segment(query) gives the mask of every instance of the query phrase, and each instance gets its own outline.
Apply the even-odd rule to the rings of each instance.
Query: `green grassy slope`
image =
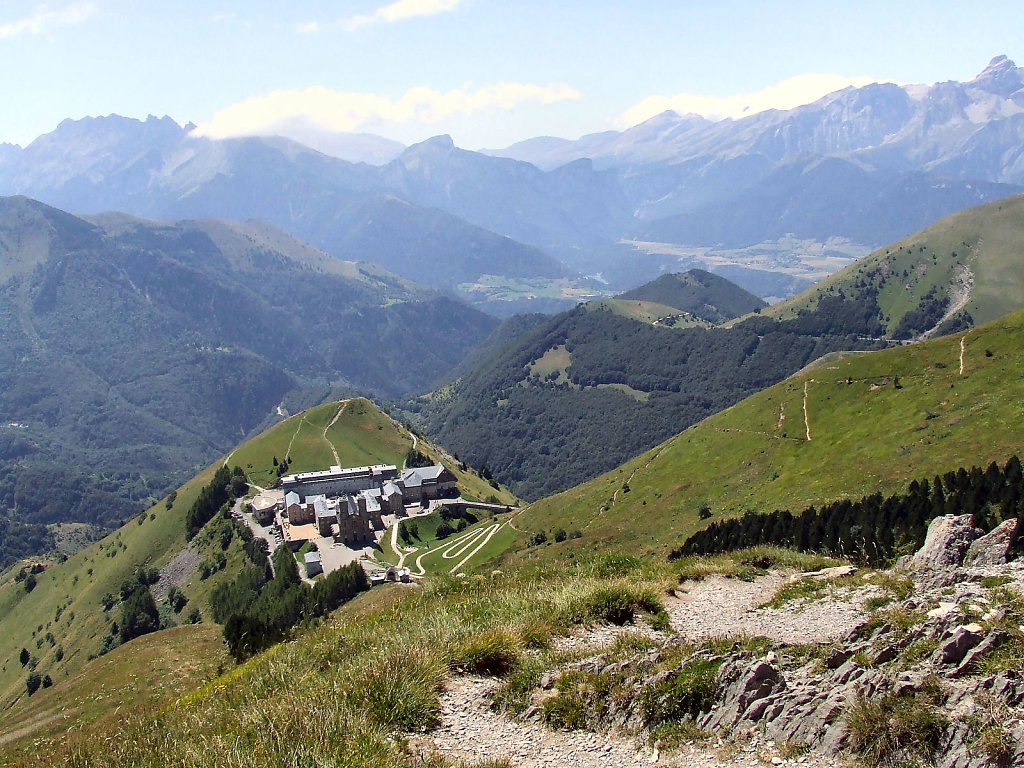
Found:
[[[652,324],[659,320],[669,317],[673,318],[671,323],[658,323],[667,327],[709,327],[713,324],[703,320],[679,308],[651,301],[616,298],[595,300],[587,303],[586,308],[593,311],[605,309],[621,316]]]
[[[705,524],[698,519],[697,508],[707,502],[714,518],[785,507],[794,511],[835,498],[899,490],[911,479],[930,476],[966,465],[984,465],[1023,451],[1020,430],[1024,416],[1024,313],[1017,313],[980,328],[916,345],[822,362],[694,426],[643,455],[590,482],[530,505],[514,522],[527,533],[558,528],[583,530],[582,539],[542,548],[553,557],[572,551],[628,546],[635,552],[659,552],[676,545]],[[805,392],[810,435],[804,414]],[[532,556],[542,550],[530,549],[523,556]],[[960,370],[962,341],[964,370]]]
[[[39,738],[53,738],[66,732],[70,724],[94,729],[98,732],[112,730],[123,720],[125,711],[152,711],[219,674],[232,663],[224,645],[220,627],[210,624],[178,627],[138,638],[116,649],[50,688],[38,691],[25,705],[5,714],[0,748],[27,755],[37,752]]]
[[[38,575],[36,588],[29,594],[13,577],[16,568],[8,569],[0,586],[0,712],[13,707],[16,713],[36,699],[27,697],[24,682],[28,670],[19,663],[19,652],[24,646],[37,661],[37,672],[50,675],[58,689],[104,656],[90,663],[90,656],[97,654],[112,623],[119,619],[119,605],[105,613],[100,602],[106,593],[117,595],[120,584],[143,566],[163,569],[186,549],[184,518],[195,497],[224,461],[243,467],[256,485],[266,486],[277,476],[272,460],[291,454],[290,472],[321,469],[335,462],[333,447],[343,464],[395,463],[401,466],[407,451],[413,446],[413,436],[363,398],[327,403],[284,420],[209,467],[178,489],[170,509],[164,500],[103,539]],[[190,600],[187,610],[196,605],[205,613],[211,589],[232,575],[245,557],[237,537],[225,552],[227,567],[204,581],[193,566],[180,586]],[[463,470],[440,449],[419,439],[417,449],[434,459],[444,457],[468,496],[496,495],[503,501],[513,501],[511,494],[495,488],[468,470]],[[191,542],[194,565],[221,551],[220,544],[204,532]],[[6,711],[0,735],[8,731]],[[183,615],[170,616],[181,623]]]
[[[918,232],[877,251],[792,298],[763,310],[763,315],[784,319],[794,317],[802,310],[814,308],[821,297],[841,291],[848,296],[856,295],[867,287],[877,290],[877,300],[884,316],[886,331],[892,333],[906,313],[917,308],[922,298],[933,288],[942,296],[950,295],[951,301],[969,285],[970,297],[964,308],[976,323],[985,323],[1024,306],[1024,247],[1024,195],[1018,195],[953,214]]]

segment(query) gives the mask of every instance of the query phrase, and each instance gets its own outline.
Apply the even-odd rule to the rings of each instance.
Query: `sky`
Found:
[[[663,0],[544,2],[533,0],[294,0],[288,4],[275,0],[53,0],[46,2],[0,0],[0,141],[25,145],[67,118],[112,114],[138,118],[168,115],[180,123],[195,122],[203,135],[219,136],[285,133],[294,125],[377,134],[409,144],[446,132],[465,149],[499,148],[530,137],[548,135],[575,138],[588,133],[622,129],[668,109],[720,119],[772,107],[791,108],[848,85],[879,81],[922,83],[972,79],[995,55],[1004,54],[1024,66],[1024,17],[1019,0],[969,3],[942,0],[778,1],[774,2]]]

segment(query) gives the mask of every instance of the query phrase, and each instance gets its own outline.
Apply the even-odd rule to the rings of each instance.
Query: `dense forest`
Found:
[[[959,469],[934,478],[912,481],[905,492],[885,497],[875,494],[853,501],[848,499],[829,503],[818,509],[812,506],[797,514],[784,510],[767,513],[749,512],[741,517],[715,522],[692,536],[668,556],[673,559],[689,555],[710,554],[767,544],[844,557],[872,565],[886,564],[897,556],[914,552],[923,544],[931,519],[944,514],[972,514],[978,528],[988,531],[1005,520],[1024,517],[1024,473],[1019,459],[1015,455],[1002,467],[993,461],[985,471],[977,467]],[[1019,554],[1024,541],[1019,524],[1014,536],[1014,550]]]
[[[609,312],[582,306],[542,323],[513,343],[502,346],[450,388],[438,391],[430,400],[407,403],[435,439],[455,450],[462,460],[479,467],[484,465],[523,498],[532,499],[574,486],[616,466],[708,416],[788,376],[820,356],[836,350],[884,348],[878,304],[873,295],[833,296],[822,299],[815,311],[784,322],[755,316],[731,328],[663,329]],[[531,369],[547,352],[564,347],[565,368],[542,372]]]
[[[0,571],[14,562],[25,557],[54,548],[54,539],[49,529],[44,525],[30,523],[0,515]]]
[[[324,616],[369,587],[365,572],[357,562],[345,566],[316,581],[312,588],[302,582],[294,555],[287,546],[279,547],[273,557],[273,578],[263,541],[250,539],[245,548],[251,560],[234,581],[219,586],[210,597],[213,620],[224,625],[224,636],[232,655],[240,661],[286,637],[289,630],[300,622]]]

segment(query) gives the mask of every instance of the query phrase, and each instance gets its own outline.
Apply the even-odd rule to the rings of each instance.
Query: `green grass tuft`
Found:
[[[930,760],[935,754],[943,734],[949,723],[945,716],[938,710],[928,693],[920,692],[911,696],[898,697],[892,694],[873,698],[858,697],[847,712],[847,725],[852,747],[868,764],[890,766],[903,765],[908,758]]]
[[[659,596],[652,590],[639,588],[629,585],[617,585],[600,587],[573,600],[561,614],[562,622],[570,625],[601,621],[621,626],[631,622],[641,614],[647,614],[652,617],[653,623],[661,624],[667,618],[667,614]]]
[[[475,674],[501,677],[507,675],[518,667],[522,656],[520,638],[505,627],[495,627],[458,638],[449,651],[448,662],[449,668]]]

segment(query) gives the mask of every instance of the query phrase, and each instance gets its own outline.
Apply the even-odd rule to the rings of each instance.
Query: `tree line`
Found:
[[[225,465],[217,469],[211,481],[203,487],[186,514],[186,538],[190,540],[211,520],[224,505],[233,499],[244,494],[248,488],[244,471],[237,465],[231,470]]]
[[[1024,508],[1024,473],[1018,456],[1012,456],[1002,468],[994,461],[984,470],[978,467],[962,468],[932,478],[912,481],[905,492],[885,497],[877,493],[855,500],[845,499],[825,504],[819,510],[812,506],[796,514],[784,509],[766,513],[748,512],[741,517],[717,521],[690,537],[669,555],[670,560],[692,555],[705,555],[762,545],[772,545],[844,557],[870,565],[884,564],[898,556],[916,551],[924,542],[929,524],[935,517],[947,514],[971,514],[977,526],[986,531],[1011,518],[1021,519]],[[1019,556],[1024,548],[1022,526],[1018,523],[1011,550]]]
[[[224,625],[224,636],[233,657],[239,662],[284,639],[292,628],[303,622],[324,616],[369,587],[365,572],[358,563],[352,563],[329,574],[310,587],[301,580],[294,555],[287,546],[279,546],[273,557],[273,579],[265,548],[246,546],[246,552],[251,561],[233,581],[218,586],[211,595],[210,603],[213,620]]]

